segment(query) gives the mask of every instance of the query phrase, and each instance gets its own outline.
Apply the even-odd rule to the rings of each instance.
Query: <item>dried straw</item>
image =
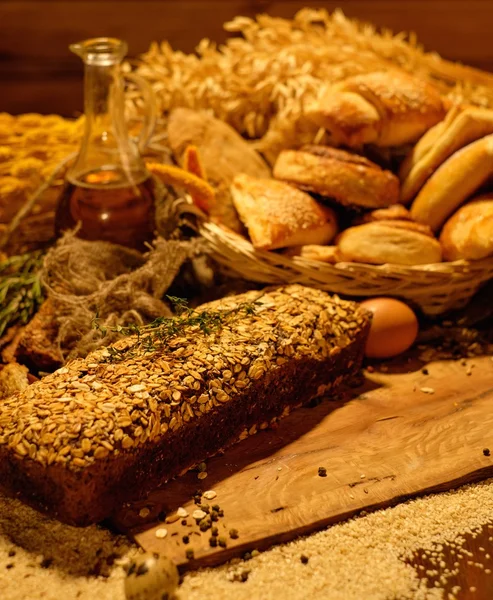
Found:
[[[447,63],[434,54],[424,52],[412,34],[393,35],[390,31],[377,32],[374,27],[347,19],[339,9],[330,15],[326,10],[302,9],[290,20],[261,15],[254,19],[239,16],[225,25],[225,29],[240,36],[231,38],[223,45],[219,46],[207,39],[201,41],[192,55],[174,51],[167,42],[154,43],[138,62],[137,73],[151,83],[157,97],[158,109],[162,114],[177,106],[208,110],[251,139],[262,139],[258,146],[271,161],[281,147],[292,146],[295,139],[299,143],[322,141],[324,132],[316,130],[302,119],[304,104],[319,93],[322,86],[336,82],[352,75],[398,67],[433,81],[448,96],[465,98],[474,103],[493,106],[493,76]]]

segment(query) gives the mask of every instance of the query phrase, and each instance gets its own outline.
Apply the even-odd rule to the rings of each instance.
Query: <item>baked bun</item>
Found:
[[[429,226],[409,220],[392,220],[379,220],[378,222],[379,224],[391,226],[398,229],[403,229],[420,233],[428,236],[434,238],[433,232]]]
[[[288,249],[285,253],[288,256],[295,257],[295,256],[310,260],[328,263],[329,264],[335,264],[340,261],[339,252],[337,246],[307,245],[303,246],[299,246]]]
[[[488,194],[476,198],[462,207],[448,220],[443,229],[440,238],[445,260],[453,261],[462,259],[471,260],[478,260],[493,256],[493,194]]]
[[[481,187],[493,173],[493,133],[472,143],[454,153],[449,159],[445,161],[426,183],[414,201],[411,208],[411,214],[414,220],[429,225],[434,231],[438,231],[452,213]]]
[[[385,220],[400,220],[411,221],[412,219],[409,210],[401,204],[396,204],[386,208],[379,209],[366,213],[357,219],[354,223],[354,225]]]
[[[343,205],[370,208],[386,207],[397,202],[399,197],[399,182],[397,177],[389,171],[384,170],[376,164],[362,156],[326,146],[305,146],[298,150],[285,150],[280,153],[274,167],[274,177],[293,184],[303,190],[318,194],[333,199]]]
[[[330,87],[322,93],[318,100],[306,110],[307,117],[329,132],[336,145],[359,147],[368,144],[384,147],[399,146],[416,141],[424,132],[443,119],[446,113],[445,103],[440,94],[431,84],[396,70],[385,72],[377,72],[350,77]]]
[[[349,228],[341,233],[337,241],[341,261],[375,264],[419,265],[436,263],[441,261],[441,247],[438,241],[430,236],[410,228],[403,228],[404,221],[380,221]]]
[[[258,179],[243,174],[235,177],[231,189],[234,204],[249,233],[253,246],[257,249],[269,250],[309,244],[327,244],[333,239],[338,230],[337,219],[333,210],[316,202],[311,196],[285,183],[271,179]]]
[[[443,122],[438,124],[427,132],[403,162],[400,169],[401,187],[401,202],[407,203],[413,199],[428,179],[439,167],[444,162],[458,150],[471,143],[485,136],[493,133],[493,110],[482,108],[466,106],[462,107],[456,106],[449,111]]]

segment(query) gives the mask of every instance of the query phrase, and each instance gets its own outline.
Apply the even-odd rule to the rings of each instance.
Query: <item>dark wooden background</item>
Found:
[[[70,42],[101,35],[117,36],[128,40],[131,56],[145,51],[152,40],[168,39],[175,48],[191,51],[202,36],[223,41],[222,23],[238,14],[252,16],[262,11],[278,16],[290,17],[304,5],[332,9],[340,6],[347,15],[369,21],[396,31],[414,30],[426,48],[440,52],[443,56],[493,71],[493,0],[341,0],[337,1],[263,0],[83,0],[51,1],[47,0],[0,0],[0,110],[15,113],[35,111],[44,113],[55,112],[71,116],[82,107],[81,64],[78,58],[71,56],[67,48]]]

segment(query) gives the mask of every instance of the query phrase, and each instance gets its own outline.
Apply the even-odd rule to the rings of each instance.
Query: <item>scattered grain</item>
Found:
[[[167,535],[168,534],[168,530],[164,528],[160,528],[155,531],[155,537],[160,539],[164,539]]]

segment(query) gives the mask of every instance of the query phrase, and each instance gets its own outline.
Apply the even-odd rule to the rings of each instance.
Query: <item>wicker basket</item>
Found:
[[[393,296],[404,299],[420,309],[427,315],[437,315],[465,306],[481,285],[493,277],[493,258],[474,262],[458,261],[408,267],[388,264],[379,266],[355,263],[340,263],[333,265],[297,257],[291,258],[275,252],[255,250],[250,242],[241,236],[209,222],[201,221],[198,226],[200,234],[206,241],[210,255],[225,271],[250,281],[269,284],[297,283],[352,297]]]

